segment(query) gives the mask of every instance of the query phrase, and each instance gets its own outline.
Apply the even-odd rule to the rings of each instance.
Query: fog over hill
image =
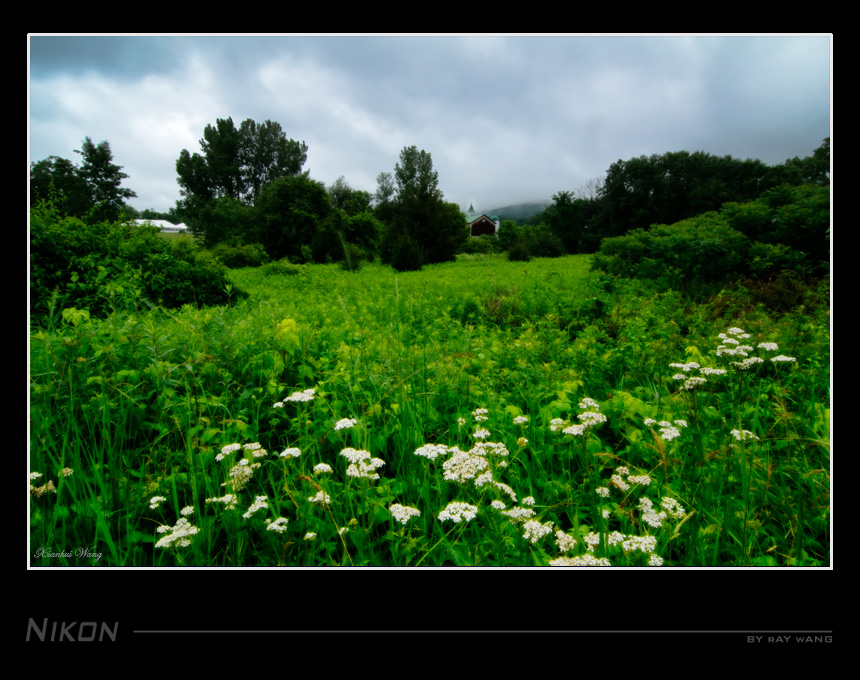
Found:
[[[542,202],[533,202],[511,205],[492,209],[484,211],[486,214],[498,216],[502,220],[510,220],[521,221],[540,213],[552,204],[552,200]]]

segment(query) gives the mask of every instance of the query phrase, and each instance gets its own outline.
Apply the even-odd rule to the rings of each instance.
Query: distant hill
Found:
[[[551,200],[544,202],[524,203],[483,211],[489,215],[496,215],[502,220],[514,220],[520,222],[540,213],[552,204]]]

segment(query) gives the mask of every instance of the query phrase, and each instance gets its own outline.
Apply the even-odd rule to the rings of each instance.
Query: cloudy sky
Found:
[[[481,211],[527,201],[549,201],[558,190],[576,190],[600,176],[617,160],[681,150],[759,159],[772,165],[811,154],[830,133],[832,36],[515,36],[463,35],[441,36],[82,36],[32,35],[29,40],[29,161],[55,155],[79,162],[82,139],[108,140],[116,162],[129,176],[122,185],[138,193],[131,205],[166,212],[180,198],[174,166],[182,148],[198,153],[205,126],[231,116],[237,127],[245,119],[278,121],[288,137],[307,143],[310,176],[329,185],[342,175],[353,188],[374,192],[379,172],[392,172],[403,147],[414,145],[431,153],[445,199]]]

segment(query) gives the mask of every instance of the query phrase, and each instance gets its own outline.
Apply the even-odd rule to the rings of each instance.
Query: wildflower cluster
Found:
[[[741,361],[733,361],[732,365],[741,370],[746,370],[755,365],[763,363],[765,360],[757,356],[750,356],[754,349],[751,345],[741,343],[741,340],[746,340],[751,337],[749,333],[737,327],[733,327],[717,336],[721,342],[716,351],[717,356],[739,357]],[[774,342],[761,342],[755,348],[770,352],[778,351],[778,344]],[[795,362],[796,358],[783,355],[772,356],[770,361],[774,363],[787,362]]]
[[[684,420],[676,420],[672,422],[666,421],[664,420],[659,422],[651,418],[646,418],[643,423],[647,426],[657,425],[660,429],[660,437],[666,441],[670,441],[680,436],[681,433],[679,428],[686,428],[688,423]]]
[[[584,411],[577,416],[579,423],[571,423],[571,421],[558,418],[551,420],[550,425],[550,430],[556,432],[560,431],[564,434],[576,436],[583,436],[589,429],[607,421],[607,417],[599,412],[599,406],[597,402],[589,397],[585,397],[577,406]]]
[[[400,504],[393,504],[389,509],[391,514],[396,520],[405,525],[412,517],[420,517],[421,513],[418,509]]]
[[[439,513],[438,517],[439,521],[445,521],[449,520],[455,523],[463,521],[467,522],[477,517],[478,507],[462,502],[451,502]]]
[[[347,476],[361,478],[374,479],[379,479],[379,474],[375,471],[386,463],[382,459],[372,457],[368,451],[354,449],[350,447],[341,451],[340,455],[346,458],[350,463],[346,472]]]
[[[183,516],[179,518],[173,527],[166,525],[162,525],[157,528],[156,532],[160,534],[166,533],[168,534],[155,543],[155,548],[183,547],[187,547],[191,545],[190,537],[198,533],[198,528],[192,525],[186,517],[194,511],[190,506],[183,509],[180,513]]]

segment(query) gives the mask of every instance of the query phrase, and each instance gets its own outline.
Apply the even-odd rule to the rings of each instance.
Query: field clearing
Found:
[[[34,565],[245,566],[269,565],[526,566],[581,564],[693,566],[820,566],[829,563],[829,311],[819,303],[777,315],[740,297],[725,296],[707,305],[694,305],[672,291],[655,291],[643,282],[614,283],[589,271],[589,255],[513,263],[500,256],[473,256],[403,274],[374,263],[349,273],[334,265],[295,266],[291,275],[266,276],[262,268],[231,271],[233,286],[250,294],[230,306],[168,310],[144,304],[101,320],[73,316],[31,333],[30,467],[33,487],[52,483],[31,499],[31,545],[54,549],[31,559]],[[727,351],[749,346],[741,357]]]

